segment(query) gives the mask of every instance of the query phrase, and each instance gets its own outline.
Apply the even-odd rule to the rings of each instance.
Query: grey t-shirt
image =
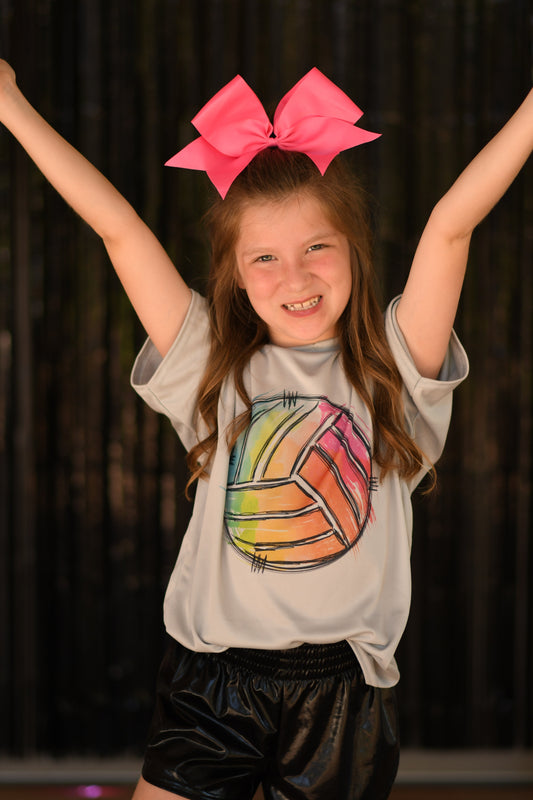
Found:
[[[368,684],[391,687],[400,677],[393,657],[407,620],[411,596],[410,561],[412,518],[410,495],[426,470],[407,483],[394,472],[381,480],[372,456],[372,430],[369,412],[345,376],[336,339],[290,349],[268,344],[253,356],[245,372],[245,386],[253,404],[251,422],[230,453],[226,443],[226,427],[245,409],[230,379],[222,386],[218,414],[219,441],[208,480],[199,480],[192,516],[166,593],[164,614],[167,632],[192,651],[221,651],[229,647],[287,649],[303,643],[327,643],[347,639],[356,653]],[[133,368],[132,385],[152,408],[167,415],[188,450],[205,432],[195,430],[195,400],[209,347],[206,301],[194,292],[188,315],[170,351],[163,360],[148,339]],[[442,453],[451,415],[452,391],[468,374],[468,358],[454,333],[438,381],[419,376],[396,322],[394,300],[386,311],[386,334],[404,383],[404,403],[407,429],[432,463]]]

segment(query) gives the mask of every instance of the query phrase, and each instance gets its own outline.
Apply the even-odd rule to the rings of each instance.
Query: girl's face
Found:
[[[252,306],[268,327],[271,343],[285,347],[314,343],[334,337],[336,333],[336,324],[351,297],[352,277],[348,239],[332,226],[317,199],[307,195],[294,195],[281,202],[269,201],[251,204],[243,211],[236,251],[239,287],[245,290]]]

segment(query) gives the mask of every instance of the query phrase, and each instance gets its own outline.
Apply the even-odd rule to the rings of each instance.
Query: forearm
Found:
[[[444,235],[450,239],[467,238],[501,198],[526,162],[533,148],[533,89],[505,125],[471,162],[436,206],[432,215],[432,221],[440,226]]]
[[[134,212],[130,205],[103,175],[44,120],[26,99],[14,82],[1,75],[0,84],[0,120],[19,142],[44,175],[72,208],[108,243],[119,234],[122,228],[130,224]]]
[[[397,318],[413,358],[420,372],[427,377],[436,377],[440,369],[448,344],[466,268],[471,235],[474,229],[491,210],[506,191],[530,155],[533,145],[533,90],[507,123],[473,160],[435,207],[421,237],[397,313]]]
[[[12,132],[44,175],[70,205],[102,238],[114,267],[142,323],[162,355],[168,350],[186,314],[190,299],[190,291],[155,236],[137,215],[131,206],[104,176],[54,130],[27,101],[17,87],[13,70],[0,59],[0,121]]]

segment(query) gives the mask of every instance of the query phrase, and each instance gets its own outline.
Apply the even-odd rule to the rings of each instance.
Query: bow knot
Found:
[[[209,100],[191,121],[201,135],[166,162],[167,166],[181,167],[206,171],[221,196],[225,196],[234,179],[261,150],[275,146],[281,149],[306,153],[323,175],[334,156],[341,151],[375,139],[380,135],[357,127],[355,123],[362,115],[362,111],[334,84],[314,67],[285,95],[277,106],[272,124],[258,98],[242,77],[238,75]]]

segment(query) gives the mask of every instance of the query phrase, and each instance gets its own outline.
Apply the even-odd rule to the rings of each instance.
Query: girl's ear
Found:
[[[245,285],[239,270],[237,266],[235,266],[235,282],[236,286],[240,289],[245,290]]]

